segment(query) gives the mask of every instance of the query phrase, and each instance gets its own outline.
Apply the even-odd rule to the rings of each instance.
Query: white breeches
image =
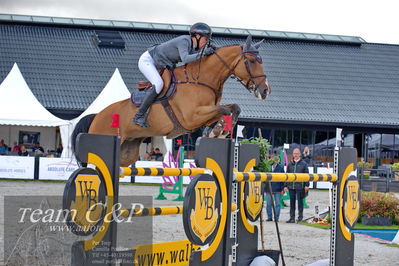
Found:
[[[138,64],[139,69],[142,73],[155,87],[157,94],[159,94],[163,88],[164,83],[156,67],[155,66],[155,62],[147,50],[146,52],[145,52],[141,55],[139,59]]]

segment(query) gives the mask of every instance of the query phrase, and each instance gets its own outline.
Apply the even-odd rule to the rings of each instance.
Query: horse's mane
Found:
[[[240,44],[230,44],[232,45],[228,45],[217,47],[216,50],[217,50],[230,47],[236,46],[240,46]]]
[[[240,46],[240,44],[233,44],[224,46],[216,47],[215,51],[221,50],[222,49],[236,46]],[[186,66],[188,67],[193,65],[196,64],[197,64],[203,60],[205,58],[201,58],[197,60],[189,63]],[[176,67],[176,69],[180,69],[184,67],[185,65],[180,65]],[[215,54],[211,54],[208,56],[206,57],[211,57],[215,56]]]

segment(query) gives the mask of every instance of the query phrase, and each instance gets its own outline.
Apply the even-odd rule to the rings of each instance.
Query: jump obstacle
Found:
[[[135,246],[127,252],[131,255],[131,260],[122,262],[119,256],[122,252],[116,251],[117,241],[116,237],[117,225],[116,221],[99,220],[102,230],[86,232],[90,239],[75,242],[72,246],[72,265],[93,265],[98,252],[110,259],[108,265],[137,265],[137,256],[162,252],[166,257],[174,250],[188,250],[190,254],[181,260],[173,261],[169,258],[161,262],[157,261],[152,265],[248,265],[254,257],[264,254],[258,251],[258,228],[253,223],[258,221],[263,205],[263,181],[279,182],[292,181],[328,181],[333,182],[333,194],[332,225],[330,241],[330,265],[353,265],[354,245],[354,235],[348,231],[355,225],[359,212],[359,187],[356,177],[356,149],[337,146],[334,156],[334,174],[310,174],[258,173],[248,172],[259,162],[259,147],[252,144],[238,144],[229,139],[216,139],[202,138],[196,145],[196,164],[203,168],[185,169],[143,169],[119,168],[119,160],[119,138],[115,136],[80,134],[77,141],[76,156],[79,161],[94,165],[96,169],[82,168],[75,171],[68,181],[64,191],[63,208],[72,212],[74,205],[80,198],[86,209],[75,208],[79,211],[87,212],[87,208],[100,201],[104,201],[105,208],[103,215],[111,214],[113,204],[118,203],[118,189],[120,175],[157,175],[174,174],[189,175],[198,174],[187,187],[182,211],[179,206],[170,207],[146,208],[139,210],[130,210],[124,209],[120,212],[125,216],[176,214],[182,213],[184,228],[188,240],[184,240]],[[68,224],[73,229],[82,225],[69,217]]]

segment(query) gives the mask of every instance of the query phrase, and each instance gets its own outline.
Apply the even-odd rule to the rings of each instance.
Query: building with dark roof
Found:
[[[358,147],[358,155],[372,161],[378,165],[398,160],[399,150],[399,45],[368,43],[359,37],[272,31],[225,28],[214,28],[214,42],[219,46],[242,43],[248,34],[252,34],[255,40],[265,39],[260,51],[272,93],[268,100],[263,101],[256,99],[240,84],[232,80],[226,82],[222,103],[238,103],[242,110],[238,123],[246,126],[246,136],[258,135],[256,128],[262,128],[263,136],[268,138],[277,150],[285,143],[303,146],[311,146],[315,160],[330,160],[336,127],[344,128],[346,145]],[[79,115],[96,97],[104,87],[117,67],[128,87],[132,91],[137,81],[144,79],[137,67],[138,58],[146,48],[187,32],[189,26],[168,24],[64,18],[25,16],[0,14],[0,82],[5,78],[16,61],[27,83],[40,102],[50,111],[61,118],[70,119]]]

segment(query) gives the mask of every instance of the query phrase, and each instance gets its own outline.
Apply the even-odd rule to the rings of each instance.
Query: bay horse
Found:
[[[177,67],[172,71],[175,78],[176,90],[173,96],[168,99],[169,110],[160,103],[153,103],[149,111],[147,121],[151,127],[143,128],[131,122],[138,108],[132,104],[130,99],[123,100],[110,105],[97,114],[83,117],[76,126],[72,134],[72,149],[75,150],[76,138],[79,133],[84,132],[96,134],[116,135],[116,129],[110,127],[113,114],[120,114],[121,156],[120,160],[121,166],[128,166],[137,161],[139,157],[139,146],[145,138],[155,136],[166,136],[171,139],[199,128],[204,125],[208,126],[222,118],[223,115],[233,115],[233,125],[237,122],[240,109],[237,104],[220,105],[224,83],[231,75],[239,81],[252,93],[258,98],[265,99],[271,92],[263,69],[262,60],[259,54],[258,49],[262,41],[252,45],[252,37],[249,35],[244,45],[232,45],[219,48],[212,54],[189,64]],[[166,81],[164,90],[168,83]]]

